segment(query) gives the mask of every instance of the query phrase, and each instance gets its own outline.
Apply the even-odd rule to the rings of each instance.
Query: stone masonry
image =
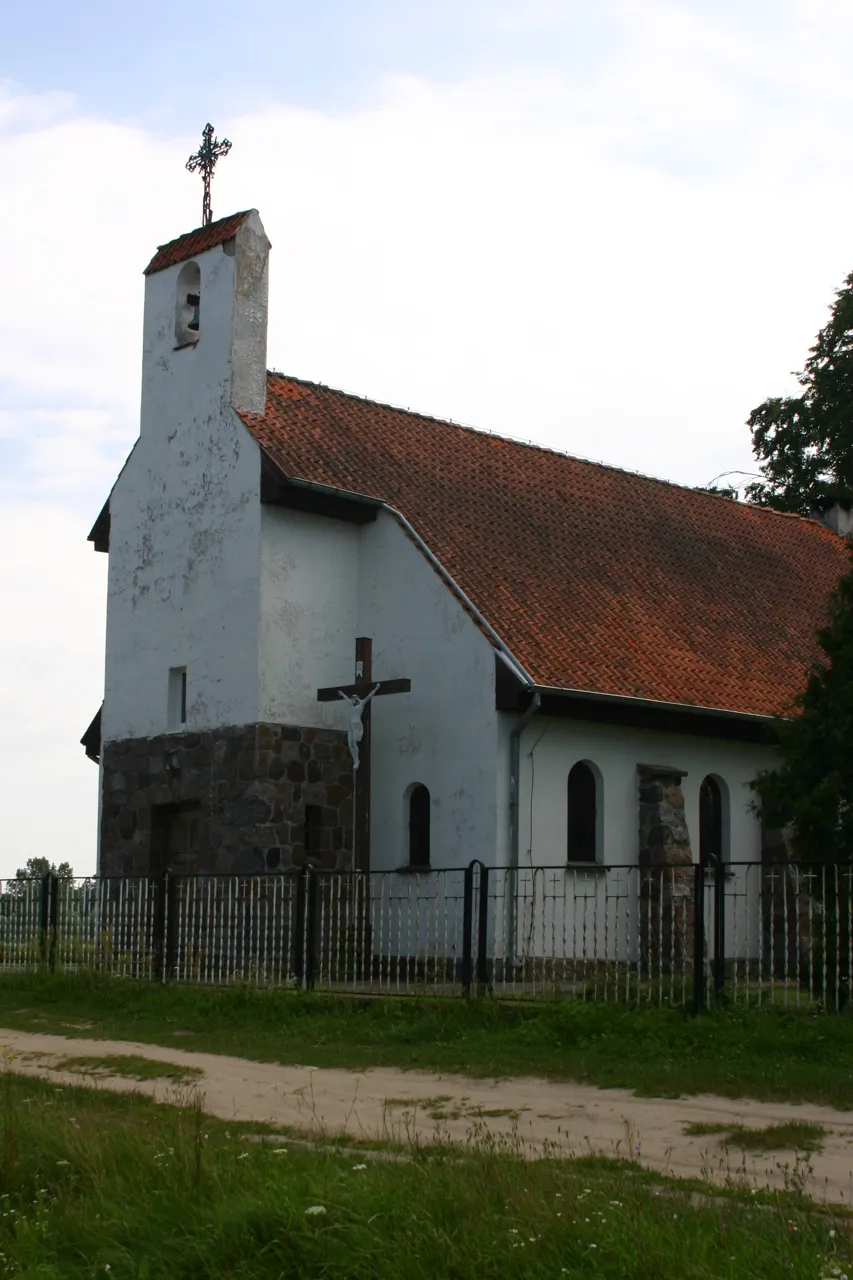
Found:
[[[694,940],[694,881],[693,860],[681,786],[684,771],[666,766],[638,765],[639,785],[639,862],[641,867],[640,910],[640,929],[643,964],[648,973],[680,971],[692,963]]]
[[[344,731],[262,723],[195,733],[190,732],[108,742],[102,750],[102,807],[99,868],[102,875],[148,875],[162,870],[166,861],[176,862],[157,845],[157,828],[164,816],[183,811],[194,814],[194,849],[190,859],[169,869],[248,874],[306,865],[306,808],[313,805],[310,862],[326,870],[347,869],[352,863],[353,771]]]

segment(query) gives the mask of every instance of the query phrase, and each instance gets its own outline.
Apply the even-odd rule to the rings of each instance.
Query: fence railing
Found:
[[[798,1004],[809,1001],[828,1009],[842,1009],[853,991],[853,868],[849,864],[727,863],[721,866],[580,866],[489,868],[475,860],[467,868],[396,872],[330,872],[308,869],[261,875],[177,875],[0,881],[0,972],[41,967],[100,971],[132,978],[218,985],[237,982],[367,993],[480,993],[519,998],[551,995],[634,1004],[710,1005],[715,991],[736,1002]]]

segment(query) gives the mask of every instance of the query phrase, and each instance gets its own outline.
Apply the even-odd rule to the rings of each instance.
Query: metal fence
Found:
[[[218,985],[237,982],[375,994],[456,993],[521,997],[561,995],[587,1000],[703,1007],[719,993],[736,1002],[844,1007],[853,987],[853,868],[847,864],[727,863],[716,870],[699,865],[488,868],[477,860],[464,869],[361,873],[308,870],[260,875],[163,875],[159,877],[13,880],[0,882],[0,972],[45,967],[97,971],[133,978]]]

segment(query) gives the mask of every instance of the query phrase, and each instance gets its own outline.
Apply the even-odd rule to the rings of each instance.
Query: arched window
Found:
[[[598,834],[597,791],[595,775],[589,765],[579,762],[573,766],[568,776],[567,793],[568,823],[567,853],[569,862],[595,862],[597,854]]]
[[[430,793],[424,785],[418,783],[411,791],[409,798],[409,856],[408,861],[410,866],[426,867],[430,866]]]
[[[178,276],[177,288],[175,334],[176,346],[183,346],[198,340],[200,329],[200,270],[195,262],[184,263]]]
[[[703,780],[700,787],[699,810],[699,861],[706,866],[714,866],[724,858],[723,792],[716,778],[708,774]]]

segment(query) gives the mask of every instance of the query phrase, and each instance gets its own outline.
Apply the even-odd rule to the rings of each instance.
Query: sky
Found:
[[[852,7],[848,0],[311,0],[206,0],[205,6],[101,0],[0,0],[0,246],[0,602],[0,775],[4,800],[0,877],[42,854],[89,874],[96,865],[97,770],[78,744],[102,697],[106,562],[85,539],[138,432],[143,269],[156,245],[199,225],[202,185],[183,168],[208,119],[234,146],[213,179],[213,216],[256,206],[271,240],[269,363],[287,373],[685,484],[704,484],[723,471],[754,471],[746,416],[765,396],[790,392],[836,289],[853,267]]]

